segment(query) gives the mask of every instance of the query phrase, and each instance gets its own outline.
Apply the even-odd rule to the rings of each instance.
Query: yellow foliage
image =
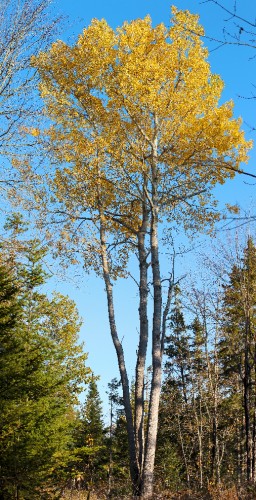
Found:
[[[247,161],[247,153],[252,144],[246,141],[241,130],[241,120],[233,119],[233,103],[229,102],[219,106],[223,83],[219,76],[212,74],[207,59],[208,52],[200,38],[204,33],[196,15],[172,7],[172,24],[170,29],[161,24],[153,28],[150,16],[125,23],[115,31],[103,20],[94,19],[78,38],[77,44],[72,47],[61,41],[54,43],[48,52],[42,53],[31,61],[37,67],[41,78],[40,90],[46,106],[46,112],[53,124],[46,134],[50,142],[53,153],[59,162],[69,164],[67,168],[58,168],[53,183],[58,200],[65,204],[68,209],[105,213],[109,231],[120,229],[126,236],[135,234],[141,223],[143,206],[147,205],[149,212],[153,205],[157,206],[159,215],[180,219],[187,216],[200,220],[205,214],[204,208],[210,199],[210,190],[214,185],[234,176],[234,168],[238,168],[241,162]],[[197,209],[187,209],[186,198],[197,200]]]
[[[31,128],[30,130],[30,134],[34,137],[38,137],[40,134],[40,130],[37,128]]]
[[[240,213],[240,207],[238,205],[234,205],[226,204],[226,206],[229,212],[231,212],[231,213],[236,215]]]

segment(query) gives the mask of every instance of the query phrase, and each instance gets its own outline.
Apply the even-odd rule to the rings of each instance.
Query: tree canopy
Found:
[[[204,208],[210,197],[210,190],[218,182],[223,183],[225,179],[234,176],[234,171],[247,157],[247,150],[250,144],[245,141],[243,133],[240,129],[241,121],[232,118],[232,102],[218,105],[224,85],[219,76],[211,74],[207,51],[198,35],[204,31],[198,24],[198,18],[187,11],[173,10],[172,25],[170,29],[161,24],[152,28],[150,16],[127,23],[115,31],[104,21],[95,20],[79,37],[76,45],[71,47],[61,41],[54,43],[50,50],[33,59],[33,63],[38,69],[42,82],[40,86],[41,94],[45,101],[47,114],[54,123],[48,131],[49,148],[62,166],[56,169],[52,186],[56,199],[65,206],[68,213],[73,219],[88,214],[95,217],[99,207],[98,199],[112,228],[135,234],[141,223],[143,202],[150,204],[154,187],[157,196],[159,215],[167,217],[171,223],[184,217],[189,225],[193,216],[199,223],[201,213],[206,224],[210,217]],[[33,134],[39,134],[40,130],[34,129]],[[152,167],[152,160],[155,164],[155,172]]]

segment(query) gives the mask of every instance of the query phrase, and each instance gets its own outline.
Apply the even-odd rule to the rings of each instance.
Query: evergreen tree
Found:
[[[103,418],[102,409],[102,404],[96,382],[96,378],[92,374],[88,387],[88,392],[86,400],[84,407],[82,411],[82,418],[86,439],[90,440],[91,444],[97,445],[102,444],[102,439],[104,432]]]
[[[1,263],[0,270],[0,399],[1,405],[0,428],[0,457],[7,452],[10,441],[14,441],[19,418],[17,410],[14,406],[14,400],[18,398],[21,385],[21,380],[24,373],[22,363],[22,358],[24,354],[24,349],[19,336],[15,335],[18,325],[21,312],[21,306],[18,297],[18,289],[13,283],[13,274]],[[5,476],[6,470],[3,471],[3,463],[1,463],[0,488],[0,498],[4,500],[4,490],[6,490],[6,481]],[[5,462],[15,461],[15,457],[5,457]],[[16,491],[13,483],[10,490]]]
[[[228,280],[223,287],[218,286],[203,290],[193,289],[192,303],[196,316],[189,326],[181,306],[177,292],[169,323],[171,334],[167,336],[166,351],[166,377],[162,389],[159,420],[160,421],[156,465],[156,476],[159,487],[181,488],[185,486],[195,489],[201,488],[205,497],[209,494],[208,487],[212,490],[214,495],[220,495],[220,484],[238,485],[246,481],[255,482],[256,442],[256,275],[256,247],[250,237],[242,255],[228,272]]]
[[[175,288],[174,302],[169,319],[169,325],[170,334],[166,336],[165,352],[166,356],[165,369],[166,378],[162,388],[159,419],[160,419],[159,433],[157,455],[157,460],[158,482],[164,482],[165,486],[171,485],[175,487],[184,482],[191,487],[191,461],[193,460],[192,451],[194,448],[194,437],[195,431],[192,425],[193,420],[191,398],[191,356],[190,339],[180,300],[180,291],[178,287]],[[165,478],[162,477],[162,472],[158,470],[163,468],[165,471]],[[173,469],[175,463],[177,467],[177,474]]]
[[[157,444],[156,463],[156,482],[160,491],[169,489],[174,490],[181,489],[183,485],[190,484],[190,470],[188,462],[189,454],[187,453],[188,441],[184,442],[183,436],[184,432],[181,428],[185,422],[184,402],[181,391],[176,382],[172,377],[167,377],[163,384],[161,394],[159,418],[159,428]]]
[[[206,485],[208,478],[212,476],[212,442],[214,438],[212,430],[214,417],[213,405],[214,401],[212,387],[212,354],[209,350],[209,340],[207,330],[207,321],[204,326],[197,315],[189,326],[186,322],[180,300],[180,290],[176,287],[173,308],[171,312],[169,324],[170,333],[166,338],[166,347],[165,351],[166,357],[165,369],[166,377],[162,389],[160,409],[160,424],[157,459],[160,482],[164,480],[161,476],[161,468],[164,467],[166,484],[170,484],[177,487],[183,484],[190,488],[201,489]],[[177,474],[173,471],[175,463]]]
[[[83,353],[83,347],[77,343],[80,320],[74,303],[69,299],[59,294],[49,297],[38,288],[44,284],[46,277],[42,265],[42,257],[44,253],[38,242],[33,240],[22,243],[23,254],[14,254],[9,262],[13,270],[11,278],[2,267],[0,271],[0,279],[2,283],[0,299],[0,369],[1,384],[0,397],[1,412],[0,421],[1,436],[0,445],[0,480],[2,488],[2,499],[7,500],[24,496],[28,499],[43,498],[46,487],[57,488],[62,486],[61,471],[69,461],[70,448],[75,417],[74,405],[78,404],[78,395],[88,375],[88,370],[85,366],[87,355]]]
[[[168,356],[165,364],[165,369],[169,376],[171,376],[175,379],[181,390],[185,404],[187,401],[187,394],[190,372],[190,353],[189,336],[187,332],[187,328],[181,306],[179,297],[180,291],[176,286],[175,293],[174,307],[171,312],[169,324],[169,328],[171,332],[166,338],[166,343],[165,354]]]
[[[89,491],[94,488],[98,488],[106,478],[107,458],[105,444],[105,433],[102,410],[102,404],[97,386],[96,377],[92,374],[89,382],[87,396],[81,411],[75,436],[75,453],[77,458],[77,462],[75,466],[78,473],[80,473],[83,480],[84,485]]]
[[[248,238],[243,257],[238,263],[234,265],[229,275],[229,283],[224,286],[223,313],[223,333],[220,345],[224,378],[223,382],[230,401],[230,407],[236,415],[233,425],[240,419],[240,436],[244,434],[245,442],[245,448],[246,464],[242,463],[242,450],[237,451],[237,469],[240,476],[245,465],[247,481],[256,481],[256,360],[256,248],[252,238]],[[240,406],[240,411],[237,411]]]
[[[123,399],[120,394],[121,381],[114,377],[108,384],[108,392],[110,412],[110,423],[108,437],[107,441],[109,454],[108,475],[108,494],[117,497],[124,495],[130,490],[129,477],[129,455],[128,440],[126,430],[126,419],[124,409]],[[131,400],[134,395],[134,385],[131,389]]]

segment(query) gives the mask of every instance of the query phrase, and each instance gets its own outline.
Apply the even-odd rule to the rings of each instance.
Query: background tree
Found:
[[[1,432],[1,441],[5,444],[12,432],[16,416],[13,412],[12,404],[12,400],[14,396],[14,389],[17,397],[18,393],[14,381],[19,379],[22,372],[22,363],[21,361],[24,350],[19,336],[14,336],[21,314],[21,306],[18,297],[18,289],[14,284],[13,276],[1,262],[0,275],[1,289],[0,312],[0,384],[1,390],[0,394],[1,400],[1,422],[0,426]],[[0,494],[3,500],[3,491],[5,488],[5,479],[1,476],[0,482],[2,494]],[[10,381],[10,374],[12,374],[12,378]]]
[[[181,482],[186,482],[188,488],[203,488],[205,481],[205,473],[208,461],[208,449],[206,444],[209,440],[209,425],[207,411],[207,384],[208,378],[206,358],[204,351],[206,341],[203,327],[197,317],[193,321],[191,326],[186,324],[183,310],[180,300],[180,291],[176,288],[173,308],[169,319],[168,328],[170,334],[166,336],[166,345],[165,380],[162,391],[161,411],[163,414],[160,418],[163,425],[160,431],[160,435],[166,436],[170,449],[176,452],[176,461],[180,461],[179,469],[181,474],[180,479],[176,477],[177,485]],[[166,426],[171,430],[167,438]],[[166,455],[166,468],[168,463]]]
[[[108,393],[110,416],[110,421],[109,430],[106,442],[109,455],[108,482],[108,495],[111,496],[118,497],[130,491],[129,474],[129,451],[126,428],[126,421],[123,402],[123,399],[120,394],[121,381],[114,377],[108,384]],[[135,392],[132,389],[131,392]]]
[[[167,350],[166,377],[162,388],[160,408],[160,424],[157,454],[157,476],[161,479],[161,465],[167,473],[166,478],[173,488],[180,488],[188,486],[194,490],[200,487],[203,498],[210,494],[215,495],[217,490],[220,499],[223,485],[240,488],[244,484],[245,497],[250,495],[249,490],[253,491],[254,473],[254,428],[255,402],[254,398],[255,356],[254,322],[255,262],[255,245],[250,237],[243,252],[234,256],[234,248],[230,252],[232,258],[228,259],[228,249],[218,245],[219,252],[210,266],[206,259],[207,268],[214,272],[210,276],[203,272],[203,287],[197,289],[193,283],[191,294],[188,287],[180,293],[179,300],[175,299],[170,318],[170,335],[167,335]],[[167,477],[173,463],[177,464],[178,478],[173,473],[172,480]],[[191,322],[191,314],[197,313],[195,319]]]
[[[99,488],[106,484],[106,470],[108,458],[106,449],[105,428],[103,420],[102,404],[97,386],[96,377],[92,375],[88,384],[87,395],[79,416],[78,425],[75,435],[75,452],[78,462],[76,465],[77,472],[80,473],[83,480],[83,485],[89,492],[96,488],[99,492]]]
[[[61,470],[70,458],[69,446],[72,442],[72,430],[75,419],[75,407],[78,403],[78,395],[86,381],[89,369],[85,366],[86,357],[81,345],[77,344],[80,321],[75,305],[70,299],[59,294],[49,298],[38,289],[45,282],[45,274],[42,268],[42,249],[36,241],[23,241],[24,253],[21,257],[18,253],[12,261],[12,278],[14,285],[10,283],[10,278],[2,272],[2,280],[3,288],[1,304],[2,315],[0,368],[1,378],[1,416],[0,420],[1,438],[0,443],[1,450],[0,457],[1,472],[0,477],[2,496],[5,500],[24,495],[28,498],[42,498],[47,486],[49,490],[61,489],[63,482]]]
[[[36,55],[52,41],[59,21],[50,11],[50,2],[46,0],[1,0],[0,7],[0,139],[1,170],[0,187],[8,192],[12,198],[16,182],[22,180],[12,165],[17,161],[28,164],[25,158],[31,154],[32,140],[25,136],[24,129],[38,122],[38,115],[40,111],[40,105],[36,91],[37,73],[31,66],[30,61],[32,55]]]
[[[255,336],[255,302],[256,298],[255,293],[256,271],[256,251],[255,246],[251,238],[249,238],[241,261],[234,265],[229,276],[229,282],[224,288],[224,305],[223,332],[221,342],[221,350],[224,370],[228,377],[227,381],[231,382],[230,389],[230,394],[234,397],[233,405],[237,399],[236,391],[239,390],[243,408],[244,422],[242,425],[244,429],[245,441],[246,469],[246,476],[248,481],[255,481],[255,467],[256,453],[255,446],[256,424],[255,417],[256,413],[255,376],[256,371],[255,360],[256,347]]]

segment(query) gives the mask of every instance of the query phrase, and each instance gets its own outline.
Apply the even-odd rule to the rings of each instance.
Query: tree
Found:
[[[256,43],[256,25],[255,20],[246,15],[245,11],[241,11],[241,6],[243,10],[243,3],[234,1],[233,5],[229,7],[222,2],[217,0],[207,0],[206,4],[207,3],[211,3],[219,7],[222,12],[229,17],[225,20],[225,24],[223,30],[223,39],[215,39],[220,45],[224,45],[228,44],[249,47],[255,49]]]
[[[179,460],[182,465],[184,481],[186,477],[187,488],[201,488],[205,487],[205,470],[209,478],[208,462],[208,443],[210,439],[208,416],[211,412],[208,404],[210,375],[207,371],[207,355],[204,351],[208,352],[206,345],[209,341],[204,328],[197,316],[190,325],[186,324],[180,300],[180,291],[176,286],[174,304],[168,325],[171,334],[166,335],[165,354],[166,354],[165,371],[166,375],[161,396],[161,406],[163,413],[161,420],[163,425],[160,434],[167,436],[168,426],[170,430],[167,440],[172,453],[178,450]],[[175,408],[171,413],[171,407]]]
[[[79,460],[77,466],[82,476],[87,489],[87,490],[91,491],[91,489],[98,486],[103,480],[105,475],[104,466],[106,465],[107,459],[105,451],[105,436],[102,409],[102,404],[98,390],[96,381],[96,377],[92,374],[88,386],[88,390],[85,402],[81,410],[78,426],[75,438],[76,451],[75,452]]]
[[[234,403],[236,403],[238,386],[240,395],[242,396],[243,404],[245,443],[246,465],[246,477],[248,481],[256,481],[256,418],[256,395],[255,391],[256,373],[256,349],[255,326],[256,322],[255,313],[256,296],[255,294],[256,272],[256,248],[251,238],[248,238],[247,245],[244,251],[244,255],[240,262],[234,265],[229,275],[229,283],[224,286],[224,294],[223,303],[224,307],[223,320],[223,332],[220,346],[224,372],[228,375],[227,383],[230,383],[230,393],[233,397]]]
[[[188,431],[191,420],[191,413],[187,411],[188,406],[185,408],[183,397],[177,382],[169,373],[163,383],[160,400],[159,423],[159,429],[157,442],[156,459],[156,468],[155,473],[158,487],[161,492],[179,490],[184,486],[191,487],[191,475],[192,471],[191,462],[191,451],[193,448],[193,440],[189,434],[185,435],[184,430]]]
[[[74,302],[58,293],[51,298],[40,292],[38,287],[45,283],[45,274],[42,268],[42,257],[44,253],[37,241],[31,241],[24,243],[24,255],[16,255],[15,262],[12,258],[12,271],[5,271],[1,268],[2,289],[1,293],[0,364],[1,389],[0,394],[1,409],[0,426],[1,433],[0,450],[0,478],[2,497],[6,500],[24,495],[28,498],[42,498],[46,487],[53,489],[61,488],[62,479],[60,471],[69,460],[69,450],[75,418],[75,407],[78,403],[78,396],[89,372],[85,365],[86,357],[81,346],[77,344],[77,335],[81,323]],[[3,257],[7,270],[8,266]]]
[[[193,439],[189,439],[185,436],[188,432],[192,418],[191,411],[191,405],[189,407],[191,379],[191,361],[189,335],[180,300],[180,289],[176,286],[174,290],[174,295],[173,306],[168,321],[168,328],[165,340],[165,362],[164,369],[165,377],[161,392],[159,417],[160,423],[157,445],[157,461],[156,459],[158,481],[168,487],[178,488],[181,484],[186,482],[188,487],[191,487],[191,451],[194,446]]]
[[[201,464],[199,449],[195,448],[196,420],[203,422],[201,436],[203,457],[202,482],[204,487],[206,478],[211,478],[211,483],[218,485],[228,483],[238,484],[255,481],[254,437],[255,433],[255,337],[254,333],[255,327],[255,245],[250,237],[242,254],[234,259],[234,249],[218,246],[218,257],[210,263],[207,259],[207,265],[215,275],[206,288],[206,272],[203,273],[204,289],[198,289],[193,285],[190,299],[188,303],[190,309],[198,315],[192,325],[192,334],[190,342],[190,352],[186,358],[190,360],[189,381],[187,393],[189,402],[184,415],[191,415],[190,420],[193,425],[194,432],[188,438],[187,423],[184,417],[183,426],[183,441],[193,446],[195,454],[192,458],[191,479],[195,477],[195,470],[193,464]],[[180,410],[180,401],[182,394],[181,389],[176,396],[176,412]],[[177,356],[176,340],[170,353]],[[178,359],[173,358],[174,366],[179,366]],[[164,401],[168,417],[168,404]],[[185,295],[189,298],[188,288]],[[178,428],[175,435],[180,435]]]
[[[129,451],[126,428],[126,421],[123,402],[123,399],[120,394],[121,381],[114,377],[108,384],[108,390],[107,392],[109,401],[110,421],[107,445],[109,453],[108,482],[108,495],[111,496],[118,497],[126,494],[130,490],[129,479]]]
[[[47,47],[52,41],[59,19],[51,18],[49,7],[49,0],[1,0],[0,7],[0,137],[1,170],[0,187],[8,191],[11,196],[13,195],[12,189],[20,178],[11,165],[19,160],[25,162],[25,155],[29,155],[31,151],[32,141],[28,144],[27,138],[24,133],[25,128],[38,121],[39,103],[36,93],[37,72],[31,67],[30,60],[31,56],[38,54],[41,49]]]
[[[106,289],[110,330],[117,355],[121,378],[130,453],[130,469],[133,486],[136,494],[150,499],[153,493],[153,477],[161,380],[164,337],[173,284],[173,275],[162,276],[159,243],[169,238],[174,225],[182,222],[186,230],[194,231],[210,224],[216,218],[211,192],[216,183],[232,178],[241,161],[245,161],[248,147],[240,128],[241,121],[232,118],[232,104],[228,103],[218,106],[223,84],[217,75],[212,75],[206,58],[208,53],[196,33],[204,34],[196,16],[174,9],[170,31],[162,24],[153,28],[149,17],[126,23],[115,32],[103,21],[94,21],[80,36],[76,45],[71,47],[60,41],[53,44],[50,50],[33,59],[33,65],[38,68],[41,79],[41,94],[45,101],[47,115],[53,122],[45,137],[45,146],[60,166],[41,177],[48,182],[35,195],[43,220],[47,220],[47,235],[50,242],[56,245],[56,230],[51,238],[49,222],[61,227],[57,248],[73,260],[81,258],[85,268],[94,270],[103,277]],[[138,257],[139,316],[140,328],[136,369],[134,422],[123,349],[117,331],[113,293],[113,280],[125,276],[125,267],[132,252]],[[149,332],[148,306],[150,282],[152,282],[153,307],[152,326],[152,380],[146,432],[144,437],[144,404],[145,366]],[[163,278],[168,282],[165,305],[163,303]],[[40,129],[31,132],[40,137]]]
[[[92,444],[94,443],[96,444],[102,442],[103,432],[104,427],[103,422],[102,405],[99,394],[95,377],[93,375],[88,385],[88,392],[82,413],[84,425],[87,433],[88,433],[87,438],[92,440]]]

